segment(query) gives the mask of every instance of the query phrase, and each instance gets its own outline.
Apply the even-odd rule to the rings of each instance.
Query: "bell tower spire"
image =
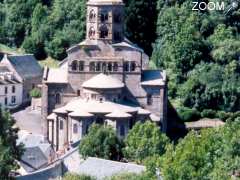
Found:
[[[106,41],[110,43],[114,43],[121,42],[124,38],[124,5],[122,1],[123,0],[89,0],[87,4],[87,21],[86,19],[87,24],[86,39],[91,40],[101,40]]]

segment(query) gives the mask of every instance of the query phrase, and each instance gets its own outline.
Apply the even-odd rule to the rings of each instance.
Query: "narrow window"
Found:
[[[109,64],[108,62],[108,70],[110,73],[113,69],[111,61]]]
[[[78,126],[79,125],[75,124],[73,126],[73,133],[76,134],[78,133]]]
[[[97,72],[101,71],[101,63],[99,61],[96,66],[96,70]]]
[[[129,72],[130,70],[129,62],[124,62],[124,70],[125,72]]]
[[[79,64],[79,71],[84,71],[84,61],[80,61]]]
[[[90,71],[93,72],[95,71],[95,62],[90,62]]]
[[[63,122],[64,121],[60,120],[60,124],[59,129],[62,130],[63,130],[64,126]]]
[[[55,96],[55,100],[56,104],[61,104],[61,96],[58,92]]]
[[[131,71],[135,71],[136,69],[136,63],[135,62],[131,62]]]
[[[14,92],[16,91],[15,86],[12,86],[12,93],[16,93]]]
[[[103,39],[108,37],[108,29],[106,25],[104,25],[100,27],[100,38],[102,38]]]
[[[108,12],[103,12],[105,11],[101,12],[100,18],[101,20],[101,22],[105,22],[108,21]]]
[[[120,136],[125,136],[125,129],[124,125],[121,125],[120,128]]]
[[[5,94],[9,93],[8,92],[8,87],[5,87]]]
[[[16,96],[12,96],[11,99],[11,103],[14,104],[16,103]]]
[[[81,91],[79,90],[77,90],[77,96],[81,96]]]
[[[106,63],[104,61],[102,64],[102,72],[104,72],[105,73],[107,69],[106,67]]]
[[[90,21],[94,21],[96,17],[96,15],[93,9],[92,9],[89,14],[89,19]]]
[[[95,31],[93,27],[92,26],[89,30],[89,34],[88,34],[90,39],[94,39],[95,33]]]
[[[118,71],[118,63],[116,62],[114,62],[113,70],[116,72]]]
[[[77,60],[73,61],[71,67],[72,65],[72,70],[75,71],[77,70],[77,61],[75,61]]]
[[[8,105],[8,98],[6,96],[4,101],[5,103],[5,105]]]
[[[152,94],[148,94],[147,97],[147,105],[152,105],[153,103],[153,101]]]

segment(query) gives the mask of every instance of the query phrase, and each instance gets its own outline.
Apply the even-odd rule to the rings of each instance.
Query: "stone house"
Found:
[[[149,57],[145,54],[143,50],[124,37],[124,5],[122,0],[88,0],[87,5],[86,40],[74,46],[67,50],[68,56],[60,65],[60,69],[51,69],[45,68],[43,77],[42,92],[42,126],[45,136],[54,146],[56,150],[62,150],[69,147],[73,143],[78,142],[88,131],[88,129],[92,123],[104,124],[113,126],[120,138],[125,137],[129,131],[137,121],[142,121],[151,120],[160,125],[163,132],[167,131],[167,121],[166,117],[167,105],[167,84],[165,71],[155,70],[150,70],[148,66],[149,62]]]
[[[30,92],[33,88],[37,87],[38,84],[41,84],[42,80],[42,69],[37,61],[34,57],[33,55],[5,55],[2,60],[0,64],[0,65],[5,66],[6,66],[16,79],[18,81],[22,84],[23,88],[22,93],[22,104],[24,104],[29,103],[31,99],[30,96]]]
[[[10,70],[6,66],[0,65],[0,104],[2,108],[6,108],[10,109],[15,108],[21,105],[22,103],[22,99],[23,87],[22,83],[18,80],[17,79]]]

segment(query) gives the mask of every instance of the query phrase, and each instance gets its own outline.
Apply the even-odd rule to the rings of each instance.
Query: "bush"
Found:
[[[142,174],[128,173],[123,173],[121,174],[117,174],[109,178],[106,178],[106,180],[145,180],[149,179]]]
[[[195,109],[191,109],[186,107],[182,107],[178,109],[177,108],[178,115],[181,120],[185,122],[194,121],[199,120],[201,117],[200,112]]]
[[[35,88],[30,91],[30,96],[33,98],[40,98],[41,96],[41,91],[37,88]]]
[[[201,117],[204,118],[216,118],[217,116],[217,112],[213,110],[209,109],[206,109],[201,112]]]
[[[89,175],[84,175],[70,174],[69,173],[67,174],[63,177],[63,180],[96,180],[96,178],[95,177],[87,176]]]

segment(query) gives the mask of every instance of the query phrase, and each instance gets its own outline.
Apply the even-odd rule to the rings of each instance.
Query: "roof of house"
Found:
[[[93,117],[94,115],[85,111],[78,110],[78,111],[71,112],[69,115],[72,117]]]
[[[145,172],[145,167],[143,166],[130,163],[125,163],[107,160],[104,159],[94,158],[91,157],[89,158],[81,164],[76,173],[81,174],[86,174],[92,176],[97,177],[97,179],[103,179],[107,177],[113,176],[113,175],[121,173],[136,173],[138,174],[143,172],[144,170]]]
[[[192,122],[186,122],[185,125],[187,129],[197,129],[208,128],[212,128],[221,126],[225,125],[225,123],[219,119],[211,119],[205,118],[198,121]]]
[[[4,65],[0,65],[0,73],[2,73],[11,72],[8,67]]]
[[[143,73],[141,85],[150,86],[164,86],[166,83],[166,73],[165,71],[155,70],[147,70],[143,71]]]
[[[123,111],[116,110],[114,111],[113,112],[106,115],[105,116],[109,118],[131,118],[132,116],[132,115]]]
[[[48,163],[48,159],[47,158],[39,147],[27,147],[29,148],[25,148],[24,154],[22,155],[20,163],[23,168],[28,172],[32,172],[44,167],[46,167]]]
[[[125,86],[124,83],[123,83],[117,79],[112,77],[113,76],[103,74],[102,72],[101,74],[99,74],[95,76],[89,80],[84,82],[82,86],[82,87],[86,88],[101,89],[114,89],[123,88]]]
[[[67,84],[68,82],[67,70],[65,69],[60,68],[56,69],[51,69],[45,68],[44,71],[44,81],[45,79],[46,83],[59,84]]]
[[[90,4],[99,5],[97,4],[102,5],[108,5],[115,4],[113,5],[118,4],[123,4],[123,1],[121,0],[89,0],[87,4]]]
[[[16,71],[21,77],[27,79],[25,78],[30,78],[40,76],[42,76],[42,69],[37,61],[34,57],[33,55],[8,55],[7,58],[12,65]]]

